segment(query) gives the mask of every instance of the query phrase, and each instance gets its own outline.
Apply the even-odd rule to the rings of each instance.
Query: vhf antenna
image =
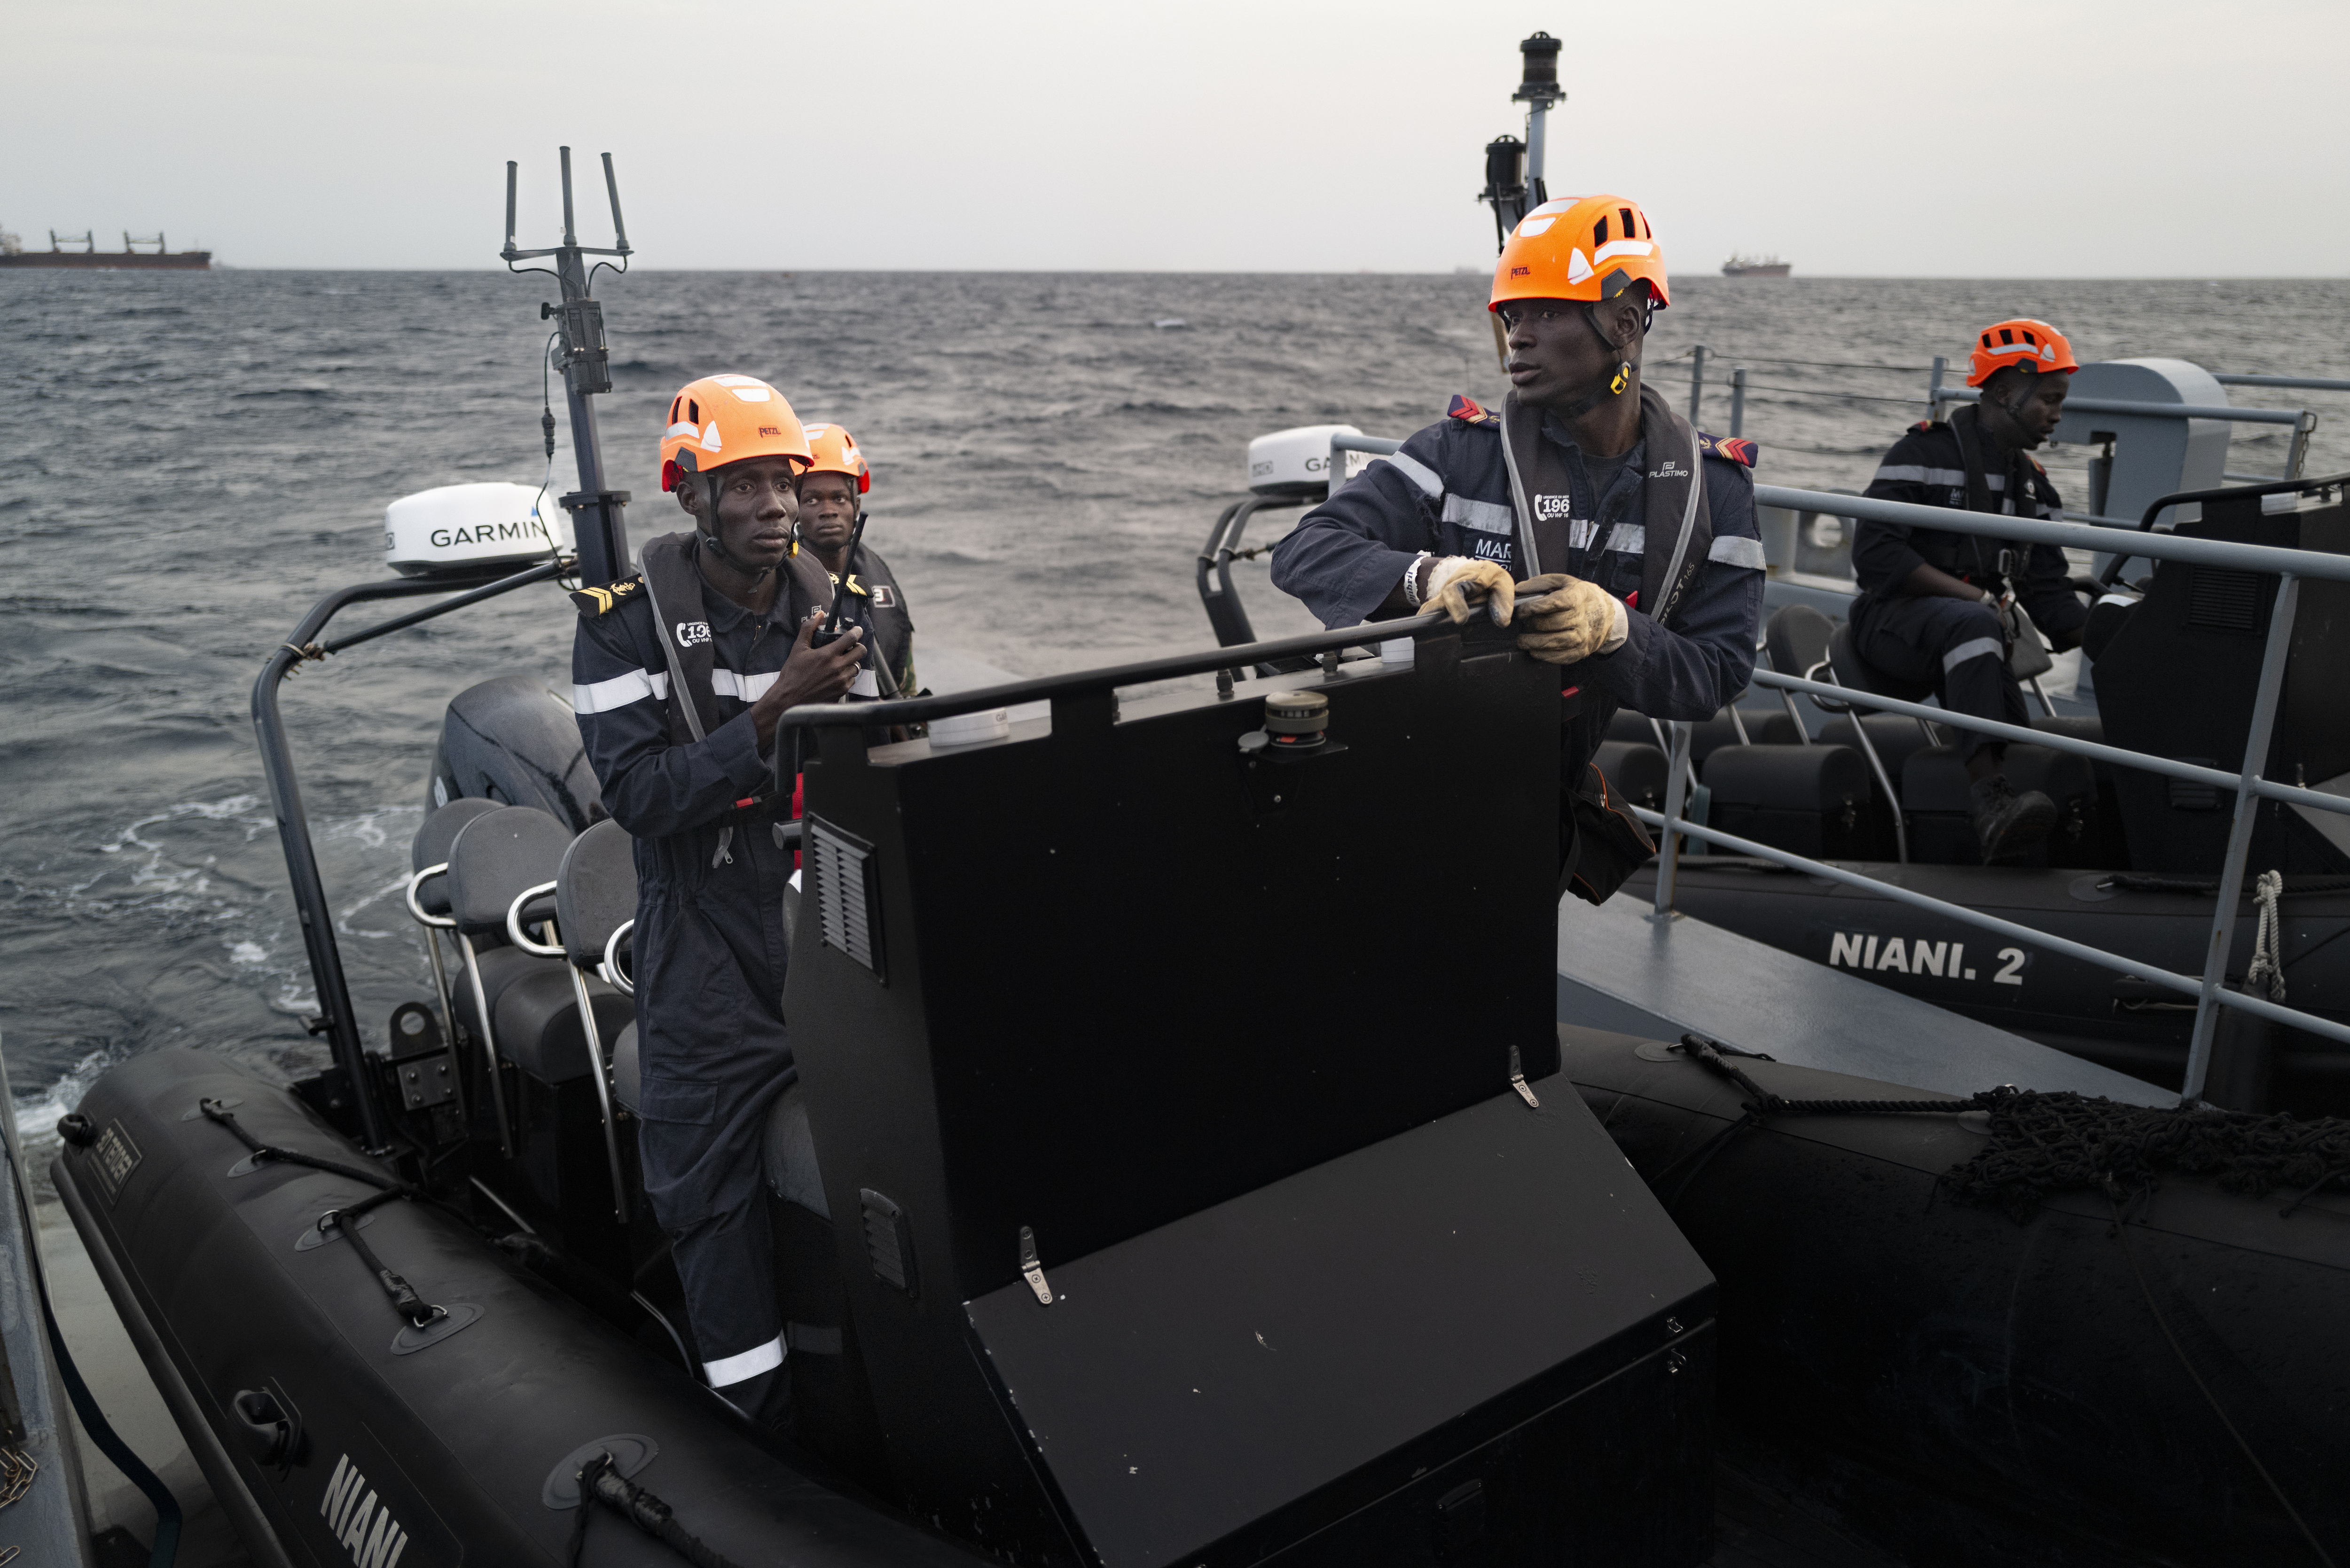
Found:
[[[1548,200],[1544,178],[1546,116],[1551,108],[1565,98],[1557,80],[1557,57],[1562,44],[1540,30],[1519,45],[1523,57],[1522,81],[1512,100],[1529,104],[1526,139],[1505,135],[1486,145],[1486,185],[1478,197],[1493,207],[1498,250],[1528,211]]]
[[[1524,140],[1504,134],[1486,146],[1486,182],[1478,198],[1492,207],[1498,252],[1528,212],[1548,200],[1544,176],[1546,116],[1551,108],[1565,98],[1557,80],[1557,57],[1562,45],[1545,32],[1538,31],[1520,43],[1523,60],[1522,81],[1512,100],[1528,103],[1527,133]],[[1505,367],[1508,357],[1505,334],[1497,315],[1491,317],[1498,356]]]
[[[619,257],[623,273],[630,249],[626,235],[610,153],[601,155],[616,236],[614,248],[587,247],[577,243],[570,148],[560,148],[564,223],[561,246],[525,251],[515,245],[517,163],[506,163],[505,241],[500,254],[513,271],[548,272],[546,268],[515,268],[518,261],[554,256],[563,303],[541,305],[541,319],[555,318],[579,481],[579,491],[560,497],[560,503],[573,516],[580,580],[589,586],[605,586],[626,575],[630,568],[623,511],[630,494],[608,488],[592,397],[612,389],[601,306],[589,294],[593,270],[609,263],[588,264],[588,256]]]

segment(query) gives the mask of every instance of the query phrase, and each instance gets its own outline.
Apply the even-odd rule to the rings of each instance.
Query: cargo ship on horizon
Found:
[[[80,236],[60,236],[51,229],[48,251],[26,251],[16,234],[0,230],[0,268],[58,267],[88,270],[211,270],[212,252],[203,250],[169,253],[161,231],[151,238],[135,239],[125,231],[123,251],[99,254],[95,248],[94,231]],[[78,244],[87,247],[80,251],[65,251],[64,244]],[[141,245],[153,245],[152,251],[136,249]]]
[[[1721,267],[1722,275],[1729,277],[1754,277],[1784,278],[1791,275],[1791,265],[1773,256],[1755,258],[1734,254]]]

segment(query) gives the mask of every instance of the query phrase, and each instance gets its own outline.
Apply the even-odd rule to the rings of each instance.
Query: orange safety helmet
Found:
[[[1637,202],[1613,194],[1549,200],[1527,213],[1503,244],[1495,271],[1489,311],[1518,299],[1548,298],[1597,302],[1615,298],[1635,281],[1648,282],[1655,308],[1669,306],[1666,265],[1646,215]]]
[[[804,469],[814,458],[800,421],[778,389],[760,379],[738,374],[720,374],[691,381],[674,397],[660,447],[662,488],[673,491],[684,475],[702,473],[753,457],[782,456],[795,460]]]
[[[814,461],[802,473],[833,472],[854,477],[858,494],[869,493],[870,474],[868,466],[853,437],[841,425],[819,423],[805,426],[805,432]]]
[[[1979,388],[1998,370],[2019,365],[2041,373],[2056,372],[2072,373],[2079,367],[2066,337],[2048,323],[2032,318],[2010,318],[1981,331],[1971,355],[1967,385]]]

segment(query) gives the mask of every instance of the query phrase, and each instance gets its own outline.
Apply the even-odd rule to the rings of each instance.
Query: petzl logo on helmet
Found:
[[[760,426],[758,431],[759,436],[763,438],[779,437],[781,433],[779,427],[772,426]]]
[[[712,635],[709,624],[705,621],[679,622],[674,629],[680,647],[689,648],[710,641]]]
[[[1512,268],[1510,275],[1513,278],[1530,275],[1532,270],[1524,265]]]
[[[1532,498],[1535,517],[1541,520],[1571,517],[1572,502],[1569,496],[1535,493]]]

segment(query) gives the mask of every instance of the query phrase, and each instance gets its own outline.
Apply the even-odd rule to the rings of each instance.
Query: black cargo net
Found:
[[[1715,1041],[1685,1033],[1680,1045],[1690,1057],[1750,1095],[1741,1119],[1663,1171],[1650,1183],[1669,1209],[1719,1150],[1770,1116],[1986,1114],[1991,1139],[1983,1149],[1938,1178],[1938,1189],[1963,1203],[2003,1210],[2020,1224],[2033,1219],[2048,1195],[2060,1190],[2097,1190],[2114,1210],[2110,1235],[2119,1242],[2147,1308],[2182,1371],[2324,1568],[2336,1563],[2189,1355],[2152,1289],[2128,1234],[2131,1210],[2157,1190],[2165,1173],[2189,1174],[2251,1199],[2297,1189],[2280,1213],[2288,1216],[2327,1184],[2350,1182],[2350,1120],[2232,1112],[2197,1104],[2154,1109],[2069,1092],[2035,1092],[2005,1085],[1966,1097],[1932,1101],[1790,1100],[1762,1088]],[[1692,1158],[1695,1164],[1668,1196],[1661,1179]]]
[[[2327,1185],[2350,1180],[2350,1120],[2231,1112],[2200,1105],[2156,1109],[2064,1092],[2039,1093],[2003,1088],[1989,1095],[1990,1145],[1943,1177],[1943,1189],[1960,1201],[2002,1210],[2020,1222],[2030,1220],[2048,1193],[2071,1189],[2098,1189],[2124,1209],[2155,1191],[2168,1172],[2205,1178],[2227,1191],[2256,1199],[2282,1189],[2295,1194],[2282,1212],[2288,1214]]]
[[[2003,1210],[2019,1222],[2030,1220],[2048,1194],[2066,1190],[2097,1190],[2124,1210],[2154,1193],[2168,1172],[2204,1178],[2229,1192],[2257,1199],[2282,1189],[2294,1194],[2281,1212],[2287,1215],[2329,1184],[2350,1184],[2350,1120],[2234,1112],[2199,1104],[2160,1108],[2125,1104],[2068,1091],[2039,1092],[2002,1086],[1961,1098],[1937,1100],[1790,1100],[1766,1091],[1712,1041],[1685,1033],[1682,1047],[1696,1061],[1752,1096],[1740,1127],[1769,1116],[1986,1113],[1990,1137],[1985,1147],[1939,1177],[1940,1189],[1960,1202]]]

